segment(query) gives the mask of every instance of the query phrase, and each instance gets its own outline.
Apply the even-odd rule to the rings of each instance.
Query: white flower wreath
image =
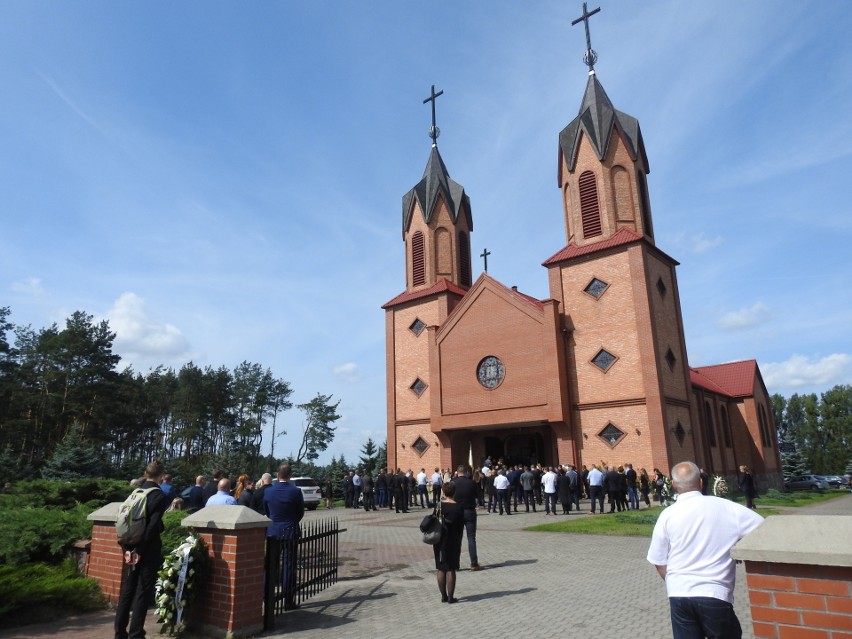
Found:
[[[202,539],[191,535],[179,546],[165,557],[162,567],[158,573],[155,598],[156,609],[162,628],[160,633],[179,635],[186,629],[185,617],[188,604],[198,590],[198,581],[202,576],[208,557],[206,548]]]

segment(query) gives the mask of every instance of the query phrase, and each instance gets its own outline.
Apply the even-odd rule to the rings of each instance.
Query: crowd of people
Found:
[[[646,508],[651,507],[652,500],[661,505],[669,504],[671,484],[659,469],[654,468],[650,476],[646,468],[634,469],[633,464],[576,466],[570,464],[555,466],[509,464],[500,459],[495,463],[488,458],[481,468],[466,467],[465,474],[474,483],[476,507],[500,515],[543,510],[546,515],[570,514],[581,510],[580,499],[591,499],[591,513],[605,513],[605,501],[609,512],[638,510],[644,502]],[[435,467],[430,473],[425,467],[418,470],[380,469],[376,475],[357,469],[344,474],[341,485],[345,507],[373,511],[383,508],[406,514],[412,508],[431,509],[440,499],[442,486],[454,478],[454,473],[448,468]],[[709,476],[701,471],[705,495],[709,482]],[[325,487],[326,495],[331,493],[333,485],[330,479]],[[329,499],[327,507],[333,507]]]

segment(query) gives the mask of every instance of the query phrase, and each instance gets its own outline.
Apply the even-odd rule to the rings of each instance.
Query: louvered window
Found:
[[[463,286],[471,286],[471,266],[469,240],[467,233],[463,232],[459,232],[458,237],[460,272],[460,284]]]
[[[418,286],[425,283],[425,261],[424,238],[422,232],[418,231],[413,235],[411,244],[412,258],[412,286]]]
[[[601,235],[602,229],[600,212],[596,180],[594,173],[589,170],[580,175],[579,181],[580,203],[584,239]]]

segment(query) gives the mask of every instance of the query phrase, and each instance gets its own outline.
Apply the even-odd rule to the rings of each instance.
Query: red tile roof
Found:
[[[409,292],[404,292],[389,301],[382,306],[383,309],[444,292],[449,292],[463,297],[467,291],[446,279],[441,279],[434,285],[425,289]]]
[[[610,237],[595,243],[579,246],[574,243],[570,243],[564,248],[548,259],[542,264],[545,266],[563,261],[569,259],[605,250],[611,248],[636,242],[642,240],[642,236],[629,229],[624,227]]]
[[[724,394],[733,397],[744,397],[753,395],[757,368],[757,363],[754,359],[742,361],[702,367],[690,368],[691,380],[693,384],[716,393]]]

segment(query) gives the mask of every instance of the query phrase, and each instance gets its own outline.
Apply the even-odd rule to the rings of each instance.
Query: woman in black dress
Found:
[[[557,496],[562,508],[562,514],[566,515],[570,514],[571,504],[571,498],[570,479],[566,473],[564,467],[560,467],[557,482]]]
[[[453,603],[457,601],[454,596],[456,581],[456,572],[459,568],[462,540],[464,529],[463,509],[453,498],[455,493],[455,485],[452,480],[441,485],[444,497],[441,502],[441,513],[444,527],[441,542],[433,546],[435,559],[437,583],[441,594],[441,602]]]
[[[755,508],[754,500],[756,496],[754,480],[747,466],[741,465],[739,468],[739,474],[738,481],[739,487],[746,499],[746,506],[751,509]]]
[[[650,488],[650,482],[648,474],[646,468],[641,468],[639,475],[640,488],[640,492],[647,507],[651,507],[651,503],[649,498]]]

